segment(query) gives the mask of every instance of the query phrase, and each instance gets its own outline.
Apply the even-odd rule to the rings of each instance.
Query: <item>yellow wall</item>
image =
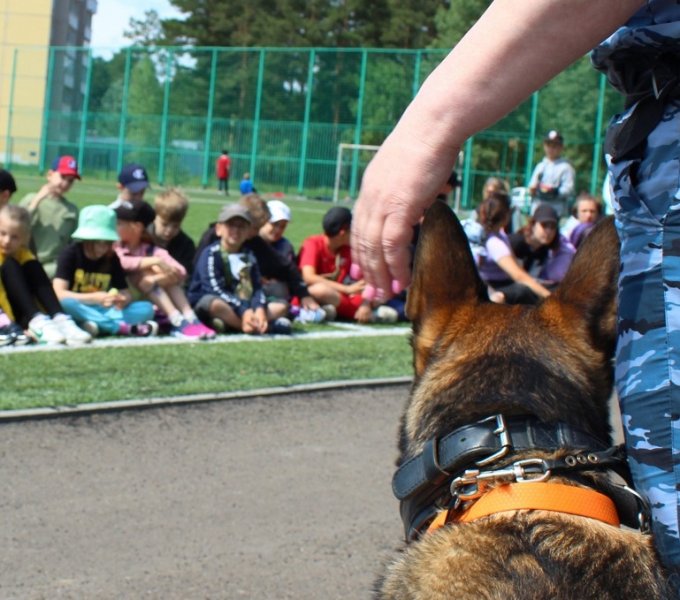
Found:
[[[0,162],[5,162],[6,154],[11,151],[13,163],[38,164],[40,142],[52,14],[52,0],[0,0]],[[8,128],[11,139],[7,149]],[[17,65],[13,73],[13,64]]]

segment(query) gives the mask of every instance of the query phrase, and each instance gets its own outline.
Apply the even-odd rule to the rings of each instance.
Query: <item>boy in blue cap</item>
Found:
[[[116,200],[109,207],[115,209],[123,205],[129,204],[134,200],[143,200],[146,189],[149,187],[149,179],[146,169],[141,164],[135,163],[131,163],[124,166],[119,173],[117,186],[119,194]]]

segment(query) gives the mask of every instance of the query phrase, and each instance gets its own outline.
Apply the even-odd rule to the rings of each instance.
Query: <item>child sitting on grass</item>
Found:
[[[215,230],[219,240],[205,247],[198,258],[188,290],[188,295],[199,316],[220,330],[227,328],[249,334],[263,334],[268,331],[267,308],[265,295],[261,287],[259,268],[252,252],[242,249],[243,245],[249,234],[253,220],[251,215],[245,207],[240,204],[228,204],[221,210]]]
[[[0,274],[5,294],[0,294],[0,307],[10,318],[14,318],[21,327],[28,330],[39,343],[76,345],[91,342],[91,335],[78,327],[70,317],[64,313],[50,281],[41,264],[27,247],[30,235],[30,215],[25,208],[15,205],[6,205],[0,211]],[[14,343],[20,342],[19,337]]]
[[[167,250],[169,254],[185,268],[189,281],[196,251],[196,246],[193,240],[180,228],[188,210],[189,202],[185,194],[177,188],[169,188],[156,195],[154,200],[155,218],[149,229],[154,244]]]
[[[115,209],[118,220],[117,231],[120,240],[114,244],[114,248],[128,277],[128,281],[166,315],[172,326],[171,335],[181,338],[194,339],[209,339],[215,337],[215,331],[201,323],[191,307],[183,288],[186,272],[183,266],[170,256],[167,251],[152,244],[147,228],[155,220],[155,210],[144,200],[133,200]]]
[[[62,251],[58,259],[56,275],[53,281],[53,288],[64,309],[71,317],[94,337],[101,335],[121,335],[148,336],[157,332],[156,322],[152,321],[155,307],[148,301],[132,301],[125,274],[117,255],[113,250],[113,243],[118,240],[116,215],[113,209],[102,205],[91,205],[82,209],[79,216],[78,228],[73,235],[74,241]]]

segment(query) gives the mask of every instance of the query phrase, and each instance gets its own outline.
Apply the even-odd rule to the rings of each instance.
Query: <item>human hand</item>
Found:
[[[249,334],[256,333],[263,334],[261,333],[266,333],[268,326],[266,315],[264,308],[258,308],[257,310],[247,309],[242,316],[242,331]]]
[[[301,298],[301,302],[302,308],[309,310],[317,310],[321,307],[316,300],[311,296],[305,296]]]
[[[164,270],[160,268],[152,267],[153,274],[153,281],[159,286],[164,288],[172,286],[177,285],[181,282],[181,279],[176,272],[172,270],[170,271]]]
[[[254,311],[255,322],[254,324],[256,331],[262,334],[266,333],[268,329],[268,322],[266,312],[264,308],[260,307]]]
[[[353,282],[350,284],[345,285],[344,293],[351,295],[360,293],[364,291],[365,287],[365,282],[362,278],[360,280]]]
[[[129,297],[129,293],[125,293],[121,292],[116,288],[111,288],[108,292],[108,296],[112,299],[112,303],[117,309],[122,310],[128,303],[130,299]]]
[[[362,323],[367,323],[371,322],[372,318],[372,309],[370,303],[364,301],[359,307],[355,313],[354,318],[357,322]]]
[[[90,298],[91,298],[90,302],[94,301],[93,302],[107,308],[112,306],[114,302],[115,296],[109,292],[103,291],[98,291],[96,292],[92,292]]]
[[[354,208],[351,232],[351,242],[353,265],[350,272],[353,278],[365,280],[364,297],[370,300],[376,299],[384,300],[406,288],[410,282],[410,244],[413,234],[413,227],[421,218],[426,208],[433,203],[443,183],[449,177],[458,151],[441,151],[409,132],[408,128],[400,129],[398,125],[379,150],[365,171],[358,200]]]

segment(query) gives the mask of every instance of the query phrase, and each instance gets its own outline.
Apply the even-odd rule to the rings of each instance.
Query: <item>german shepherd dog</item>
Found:
[[[612,361],[616,335],[616,301],[619,264],[618,239],[612,220],[599,224],[582,246],[561,286],[538,306],[492,304],[476,270],[464,231],[452,211],[439,201],[425,213],[406,310],[413,325],[414,384],[400,424],[399,457],[392,488],[400,501],[407,543],[375,585],[376,599],[552,599],[645,599],[673,597],[643,521],[643,502],[626,484],[626,463],[621,448],[613,447],[607,411],[613,383]]]

